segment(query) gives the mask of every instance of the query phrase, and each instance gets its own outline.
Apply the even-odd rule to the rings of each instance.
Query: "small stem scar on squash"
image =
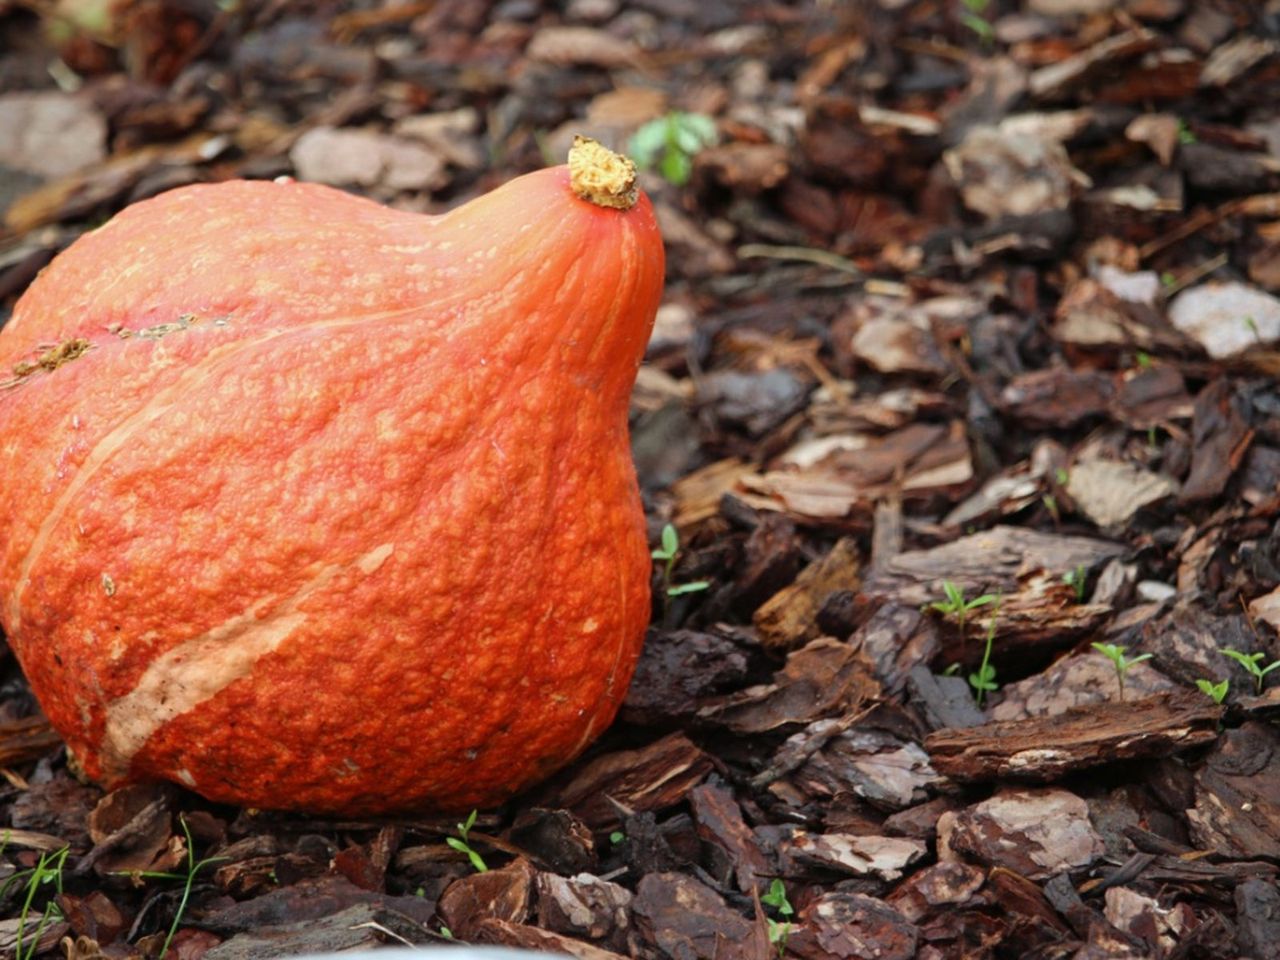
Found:
[[[67,363],[81,356],[91,348],[91,342],[83,338],[73,338],[47,349],[34,360],[22,361],[13,365],[12,370],[14,379],[0,385],[5,386],[15,385],[39,370],[50,372]]]
[[[624,210],[632,208],[638,200],[635,164],[628,158],[610,150],[595,140],[580,135],[575,137],[568,156],[571,189],[580,198],[602,207]]]

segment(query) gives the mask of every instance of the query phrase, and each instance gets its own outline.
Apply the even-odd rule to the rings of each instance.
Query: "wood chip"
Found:
[[[1105,845],[1090,823],[1088,805],[1076,795],[1061,789],[1005,790],[991,798],[959,812],[944,814],[939,823],[939,858],[945,860],[963,856],[988,866],[1001,866],[1030,879],[1045,879],[1059,872],[1087,867],[1103,854]]]
[[[679,803],[711,770],[712,760],[681,733],[675,733],[646,746],[602,755],[578,770],[570,782],[556,792],[559,803],[573,812],[596,830],[610,829],[620,822],[617,804],[634,811],[660,810]]]
[[[777,593],[755,612],[753,621],[766,648],[773,650],[793,649],[818,636],[817,616],[828,596],[837,590],[856,590],[860,587],[862,560],[857,542],[852,538],[841,538],[825,556],[815,561],[802,571],[794,583]]]
[[[1041,781],[1056,779],[1068,772],[1141,757],[1167,756],[1214,741],[1223,710],[1199,693],[1187,691],[1134,701],[1112,703],[1071,710],[1052,717],[996,722],[979,727],[934,731],[924,741],[935,770],[960,781],[977,781],[1008,777]]]

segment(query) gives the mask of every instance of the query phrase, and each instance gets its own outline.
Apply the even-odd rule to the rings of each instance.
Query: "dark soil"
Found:
[[[523,946],[588,958],[1039,958],[1280,956],[1280,689],[1269,669],[1280,652],[1280,102],[1280,3],[1242,0],[868,0],[856,2],[439,0],[401,5],[122,0],[104,6],[0,1],[0,321],[39,269],[74,238],[129,203],[185,183],[286,175],[322,180],[413,210],[441,211],[562,156],[576,132],[625,150],[638,129],[675,111],[713,119],[717,142],[663,158],[643,176],[669,242],[668,294],[633,398],[633,445],[655,547],[671,522],[680,542],[670,579],[655,565],[654,626],[627,703],[610,733],[554,781],[475,820],[463,846],[455,819],[336,822],[215,806],[172,787],[135,786],[108,795],[77,780],[9,655],[0,692],[0,951],[88,958],[147,956],[168,956],[220,960],[448,939]]]

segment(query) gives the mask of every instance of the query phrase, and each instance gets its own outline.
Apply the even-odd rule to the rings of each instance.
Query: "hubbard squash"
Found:
[[[627,160],[580,139],[565,166],[529,174],[438,218],[398,212],[323,186],[290,182],[231,182],[178,189],[132,206],[60,254],[21,298],[0,340],[0,623],[47,715],[87,774],[109,786],[145,778],[173,779],[215,801],[346,815],[488,806],[565,765],[609,724],[628,685],[649,615],[649,558],[627,432],[628,397],[661,294],[664,263],[659,230]]]

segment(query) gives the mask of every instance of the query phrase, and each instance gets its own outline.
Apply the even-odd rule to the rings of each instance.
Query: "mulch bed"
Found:
[[[0,952],[28,933],[23,955],[134,957],[168,956],[228,960],[397,943],[493,942],[598,959],[1280,957],[1280,689],[1266,670],[1280,652],[1280,5],[1239,0],[864,0],[858,3],[619,0],[306,4],[123,0],[95,18],[87,6],[0,1],[0,318],[57,250],[128,203],[189,182],[288,175],[335,184],[411,210],[441,211],[563,155],[575,132],[624,148],[638,128],[677,111],[714,118],[718,142],[695,151],[684,185],[644,173],[669,245],[668,292],[632,402],[633,447],[655,546],[670,522],[680,541],[670,576],[656,563],[653,628],[626,705],[606,737],[552,781],[498,810],[479,811],[462,844],[457,818],[343,822],[218,807],[169,786],[139,785],[109,793],[77,781],[7,652],[0,695]]]

